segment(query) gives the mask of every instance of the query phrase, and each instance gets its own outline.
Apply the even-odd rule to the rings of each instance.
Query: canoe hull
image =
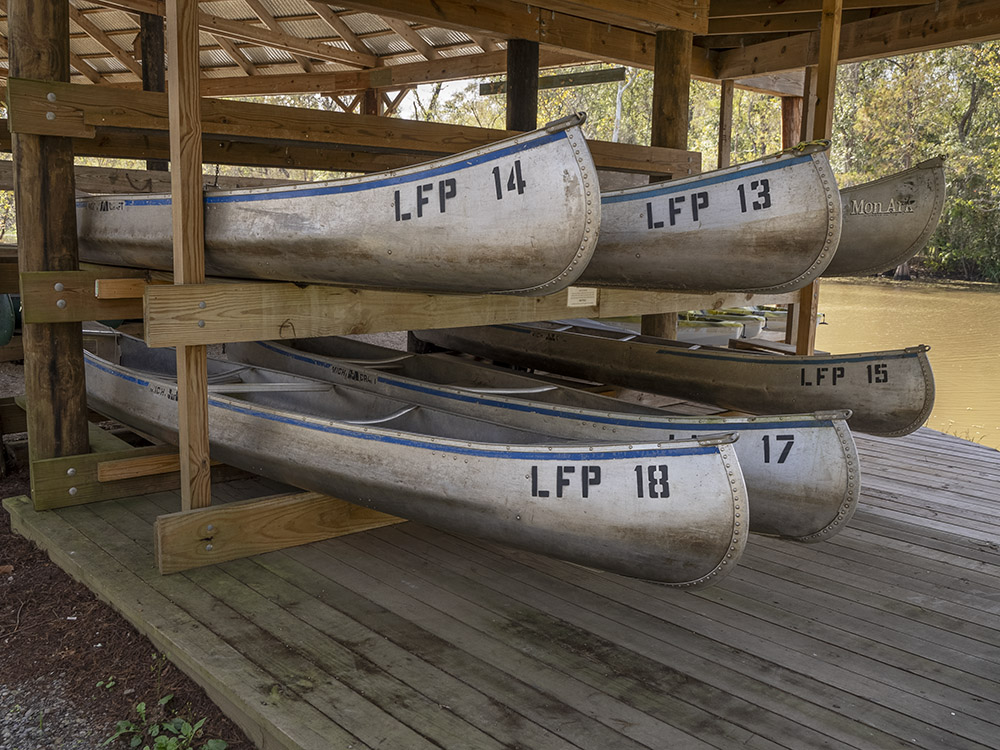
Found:
[[[225,396],[209,396],[209,422],[213,457],[263,476],[438,527],[482,537],[605,570],[682,587],[707,585],[721,579],[737,562],[746,542],[746,494],[737,459],[727,440],[689,442],[684,445],[519,445],[483,444],[417,435],[306,416]],[[86,355],[88,397],[97,410],[167,442],[177,442],[177,392],[172,383]]]
[[[900,436],[916,430],[927,420],[934,403],[934,379],[924,346],[892,351],[839,355],[789,356],[711,348],[694,348],[654,337],[640,336],[622,342],[614,332],[579,327],[561,331],[544,323],[420,331],[418,337],[436,345],[501,361],[682,398],[758,414],[787,413],[842,409],[852,410],[851,429],[883,436]]]
[[[824,272],[838,244],[841,230],[841,204],[832,171],[823,150],[783,153],[746,164],[678,180],[602,193],[602,223],[597,248],[579,283],[590,286],[664,290],[786,292],[801,288]]]
[[[943,210],[946,191],[943,159],[936,158],[921,163],[910,169],[878,180],[842,190],[843,227],[839,246],[824,276],[871,275],[890,270],[910,259],[926,245],[938,224]]]
[[[459,293],[498,292],[537,295],[552,293],[573,283],[593,253],[600,221],[600,204],[593,163],[576,118],[479,149],[414,167],[347,180],[205,193],[205,267],[208,275]],[[77,201],[80,256],[89,262],[172,270],[171,200],[169,195],[94,196]],[[512,242],[509,227],[518,226],[517,242]]]
[[[739,435],[735,447],[747,488],[750,505],[750,530],[811,542],[826,539],[840,531],[853,515],[860,495],[860,470],[856,446],[846,423],[848,412],[757,417],[675,417],[653,408],[644,413],[625,413],[626,402],[565,388],[553,394],[551,384],[513,373],[499,372],[442,355],[409,355],[411,371],[445,379],[452,385],[409,377],[397,368],[382,372],[349,359],[361,355],[387,362],[404,354],[336,338],[303,341],[297,349],[285,342],[259,342],[226,345],[228,358],[341,384],[363,384],[366,389],[395,399],[404,396],[427,405],[491,421],[583,441],[603,440],[644,442],[683,439],[723,432]],[[339,353],[340,358],[323,355],[316,350]]]

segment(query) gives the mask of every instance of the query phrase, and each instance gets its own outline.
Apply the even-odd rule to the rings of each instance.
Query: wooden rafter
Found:
[[[284,33],[279,21],[275,17],[263,4],[261,0],[244,0],[250,7],[254,13],[269,30],[279,33]],[[300,54],[292,52],[291,55],[296,62],[302,69],[306,73],[312,72],[313,67],[309,59]]]
[[[354,51],[365,54],[370,53],[370,49],[365,43],[329,5],[318,0],[305,0],[321,19],[337,33]]]
[[[546,9],[595,20],[603,23],[652,32],[665,29],[678,29],[700,34],[705,32],[707,19],[706,8],[709,3],[700,3],[696,0],[536,0],[536,4]]]
[[[844,24],[841,31],[838,58],[841,63],[869,59],[1000,38],[1000,0],[942,0],[938,3]],[[718,78],[738,78],[762,73],[797,69],[817,63],[820,34],[813,32],[726,51],[719,54]]]
[[[108,53],[120,62],[137,77],[141,78],[141,68],[136,59],[119,45],[101,29],[98,27],[74,6],[70,4],[69,9],[70,19],[95,41],[106,49]]]
[[[363,70],[326,73],[274,75],[235,79],[210,78],[201,80],[202,96],[217,96],[264,95],[282,93],[341,93],[354,92],[370,88],[393,88],[433,81],[454,80],[503,73],[506,68],[506,52],[501,51]],[[541,55],[541,65],[548,67],[572,65],[583,61],[579,58],[559,53],[543,51]]]
[[[375,56],[341,48],[311,40],[207,14],[201,13],[199,17],[199,28],[216,36],[223,36],[230,39],[255,43],[259,45],[301,54],[317,59],[344,63],[360,67],[373,67],[377,64]]]
[[[792,14],[808,12],[821,13],[823,5],[822,0],[769,0],[765,3],[758,0],[712,0],[709,13],[710,19],[746,16],[764,16],[780,14]],[[927,0],[844,0],[843,6],[844,10],[900,7],[909,7],[929,4]]]
[[[821,15],[818,11],[805,13],[787,13],[764,16],[754,16],[715,18],[710,19],[707,35],[738,35],[768,33],[799,33],[817,31],[820,25]],[[843,19],[844,23],[867,19],[869,13],[864,10],[844,12]]]
[[[485,52],[491,52],[499,50],[501,48],[497,40],[491,38],[485,35],[472,32],[466,32],[469,37]]]
[[[255,76],[257,72],[256,66],[247,58],[233,41],[225,37],[212,35],[213,37],[221,47],[243,71],[248,76]]]
[[[395,33],[412,46],[414,50],[428,60],[438,59],[440,55],[423,37],[404,20],[391,18],[385,18],[384,21]]]

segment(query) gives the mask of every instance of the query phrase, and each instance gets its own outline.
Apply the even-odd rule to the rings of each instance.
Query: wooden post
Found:
[[[788,149],[797,145],[801,139],[802,119],[803,101],[802,97],[786,96],[781,98],[782,113],[781,117],[782,129],[782,149]]]
[[[169,103],[174,269],[175,284],[197,284],[205,281],[201,130],[199,86],[198,0],[167,0]],[[208,506],[211,502],[211,482],[209,454],[207,398],[207,350],[205,346],[178,346],[176,350],[178,383],[179,435],[182,505],[183,510]]]
[[[383,115],[384,111],[381,92],[377,89],[369,88],[363,91],[362,114],[379,116]]]
[[[820,46],[816,77],[814,118],[812,139],[828,139],[832,137],[833,123],[833,108],[840,37],[843,0],[824,0],[820,32]],[[815,349],[816,321],[819,295],[819,281],[814,281],[800,291],[800,301],[795,310],[795,345],[797,354],[812,354]]]
[[[787,149],[793,147],[803,140],[802,134],[803,122],[803,105],[804,97],[782,97],[782,117],[781,121],[782,129],[782,148]],[[798,305],[789,305],[786,320],[785,344],[793,344],[797,341],[798,322],[796,312]],[[806,79],[810,77],[807,70]]]
[[[143,90],[161,92],[165,91],[165,50],[164,21],[162,16],[145,13],[139,13],[142,84]],[[146,168],[150,170],[167,171],[169,167],[169,161],[161,159],[146,159]]]
[[[803,102],[801,122],[800,141],[807,141],[813,139],[816,105],[817,66],[807,66],[804,71]]]
[[[520,39],[510,39],[507,48],[507,56],[506,129],[511,130],[529,131],[537,128],[539,57],[539,43]]]
[[[687,31],[663,30],[657,32],[655,43],[653,97],[651,117],[651,146],[687,149],[691,57],[693,34]],[[674,339],[677,335],[677,314],[673,312],[654,315],[644,315],[641,319],[642,334]]]
[[[733,104],[735,85],[734,79],[721,80],[718,143],[718,153],[717,164],[718,168],[728,167],[731,163],[732,140]]]
[[[78,269],[73,150],[70,138],[14,133],[12,141],[18,244],[19,271],[74,271]],[[27,424],[31,461],[89,453],[82,334],[80,323],[24,324],[22,328],[25,386],[28,405]],[[69,28],[68,5],[64,0],[10,0],[8,7],[9,75],[21,78],[65,82],[69,80]]]

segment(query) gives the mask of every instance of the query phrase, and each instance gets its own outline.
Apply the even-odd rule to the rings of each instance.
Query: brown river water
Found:
[[[1000,450],[1000,287],[991,285],[967,285],[924,282],[854,281],[837,279],[820,281],[819,308],[828,323],[817,328],[816,349],[839,353],[872,351],[927,344],[936,387],[935,406],[926,426]]]

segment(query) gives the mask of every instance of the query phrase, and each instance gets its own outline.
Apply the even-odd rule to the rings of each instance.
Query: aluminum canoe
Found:
[[[582,285],[665,290],[787,292],[803,287],[825,271],[838,245],[841,229],[841,204],[835,179],[826,156],[827,145],[813,144],[743,164],[682,179],[602,193],[602,226],[595,254],[578,282]]]
[[[892,269],[908,260],[924,248],[940,221],[946,193],[943,159],[938,157],[923,162],[910,169],[870,182],[841,190],[843,209],[843,227],[837,251],[823,276],[871,275]]]
[[[737,563],[747,540],[747,503],[745,486],[730,435],[680,442],[578,442],[472,419],[341,385],[210,359],[209,429],[212,458],[286,483],[452,531],[473,535],[612,572],[681,587],[703,586],[719,580]],[[88,353],[85,361],[89,402],[98,411],[166,442],[177,442],[177,400],[172,349],[148,349],[137,340],[117,337],[117,351],[104,360]]]
[[[206,272],[212,276],[269,279],[436,292],[546,295],[572,284],[589,261],[595,247],[600,221],[600,197],[593,162],[580,129],[583,117],[576,114],[544,128],[480,148],[413,167],[344,180],[275,187],[206,192],[204,199]],[[80,257],[89,262],[172,270],[171,196],[142,194],[86,197],[77,201]]]
[[[853,430],[886,436],[903,436],[923,425],[930,413],[934,403],[934,382],[925,344],[900,350],[834,355],[799,356],[703,347],[654,337],[580,326],[534,323],[421,331],[416,336],[435,345],[514,364],[758,414],[785,413],[847,409],[853,413],[848,423]]]
[[[843,411],[756,417],[694,417],[673,415],[662,409],[627,402],[445,354],[414,354],[388,349],[352,339],[332,338],[228,344],[225,352],[230,359],[336,383],[351,384],[390,398],[403,398],[443,410],[575,440],[656,441],[682,439],[722,432],[737,434],[736,451],[746,482],[750,508],[750,530],[812,542],[829,538],[841,530],[854,513],[860,494],[858,454]]]

